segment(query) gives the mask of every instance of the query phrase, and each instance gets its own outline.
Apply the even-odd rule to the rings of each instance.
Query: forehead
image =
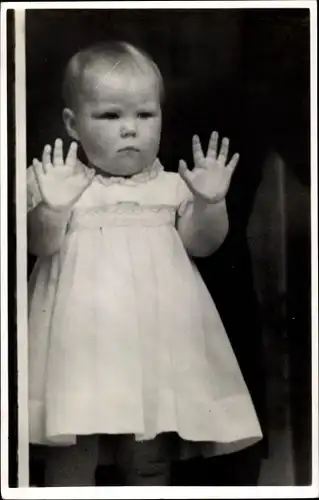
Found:
[[[133,64],[126,64],[120,61],[113,63],[106,61],[97,61],[92,64],[83,72],[81,86],[82,99],[89,102],[95,103],[107,101],[111,102],[126,101],[142,102],[149,101],[159,101],[159,81],[153,70],[145,64],[141,67]]]

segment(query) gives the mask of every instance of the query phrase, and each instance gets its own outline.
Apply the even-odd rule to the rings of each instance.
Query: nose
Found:
[[[135,119],[131,118],[126,118],[126,119],[122,121],[120,130],[121,136],[122,137],[124,138],[133,136],[134,138],[137,134],[137,125]]]

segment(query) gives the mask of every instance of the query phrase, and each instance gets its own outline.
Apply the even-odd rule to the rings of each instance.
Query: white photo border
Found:
[[[318,341],[318,256],[317,163],[318,158],[317,143],[317,6],[315,0],[294,0],[242,1],[205,1],[173,2],[160,1],[82,2],[5,2],[1,4],[1,141],[0,145],[1,163],[1,198],[1,390],[1,490],[3,498],[22,499],[65,498],[160,498],[310,498],[318,495]],[[16,165],[26,164],[26,101],[25,70],[25,11],[37,9],[95,9],[208,9],[262,9],[269,8],[310,9],[311,67],[311,224],[312,308],[312,485],[301,487],[296,486],[282,487],[230,487],[151,487],[133,488],[125,487],[37,488],[29,487],[28,430],[27,407],[28,403],[27,356],[27,277],[26,194],[26,169],[16,169],[16,221],[17,237],[16,254],[17,276],[17,342],[19,346],[18,353],[18,403],[20,410],[18,417],[18,488],[10,488],[8,484],[8,338],[8,294],[7,215],[7,170],[8,166],[7,139],[7,43],[6,16],[8,10],[13,9],[15,14],[15,58],[16,78],[15,82],[16,158]]]

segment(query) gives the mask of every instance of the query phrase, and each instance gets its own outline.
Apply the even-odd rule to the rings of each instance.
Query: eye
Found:
[[[149,111],[143,111],[138,113],[138,118],[145,119],[152,118],[155,114],[153,112]]]
[[[116,120],[120,118],[119,113],[115,112],[105,112],[96,116],[97,119]]]

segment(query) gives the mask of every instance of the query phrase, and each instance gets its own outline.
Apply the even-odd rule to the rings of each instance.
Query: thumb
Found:
[[[94,171],[83,171],[82,173],[78,173],[73,177],[73,181],[74,191],[82,194],[82,192],[88,188],[91,184],[93,180],[94,176]]]
[[[178,171],[180,175],[187,185],[190,186],[191,184],[191,171],[188,169],[187,164],[184,160],[180,160],[179,162],[179,166]]]

